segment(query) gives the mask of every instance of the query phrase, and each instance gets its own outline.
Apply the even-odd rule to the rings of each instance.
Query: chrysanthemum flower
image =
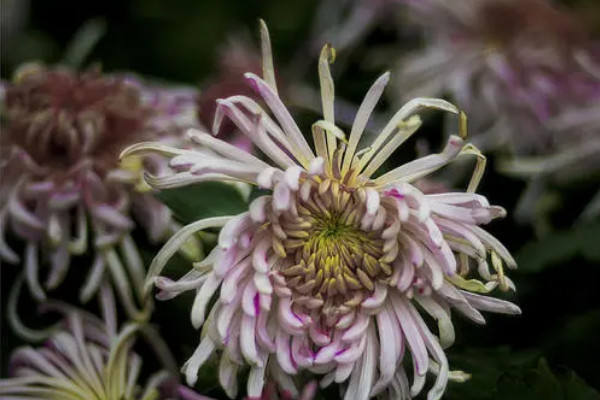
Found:
[[[94,316],[78,310],[70,310],[63,328],[52,334],[42,347],[36,348],[26,346],[16,349],[10,360],[10,378],[0,379],[0,398],[5,399],[87,400],[156,400],[160,399],[183,400],[210,400],[177,383],[173,374],[164,369],[150,376],[144,386],[140,384],[143,359],[131,349],[140,330],[140,325],[130,323],[117,332],[113,300],[103,308],[105,320],[101,321]]]
[[[213,130],[217,131],[226,116],[266,154],[268,163],[204,133],[190,133],[194,141],[215,151],[219,156],[207,157],[194,152],[148,143],[136,144],[124,152],[125,157],[153,152],[171,157],[170,165],[179,172],[167,177],[149,177],[148,182],[157,188],[187,185],[206,180],[245,181],[272,192],[254,200],[247,211],[237,216],[208,218],[188,225],[172,237],[151,264],[146,285],[160,288],[158,297],[166,300],[188,290],[196,290],[191,316],[194,327],[204,325],[201,343],[183,368],[189,384],[194,384],[200,366],[213,354],[220,354],[219,378],[222,386],[232,398],[237,393],[237,371],[242,365],[249,364],[248,396],[259,397],[266,374],[295,394],[292,376],[303,370],[324,375],[320,384],[343,383],[346,399],[362,399],[385,394],[394,399],[409,398],[422,390],[428,371],[437,377],[427,398],[440,399],[449,379],[465,380],[464,372],[450,372],[444,349],[455,340],[450,314],[452,309],[479,323],[485,323],[479,310],[513,314],[520,313],[519,308],[508,302],[481,295],[498,286],[513,287],[502,266],[515,267],[514,259],[498,240],[478,226],[506,214],[502,207],[490,206],[486,198],[473,192],[481,176],[481,160],[467,192],[426,195],[411,184],[464,154],[482,156],[460,136],[451,136],[442,152],[411,161],[377,177],[372,176],[393,152],[417,130],[421,124],[417,111],[432,108],[460,114],[463,138],[466,120],[455,106],[440,99],[414,99],[399,110],[370,145],[360,150],[358,144],[368,119],[390,78],[387,72],[370,88],[357,114],[348,138],[334,120],[334,87],[328,66],[334,51],[326,45],[319,61],[324,119],[313,123],[314,152],[277,94],[268,34],[263,24],[264,80],[251,73],[244,75],[268,107],[268,111],[246,96],[234,96],[220,100]],[[222,227],[217,247],[178,282],[159,275],[169,259],[186,239],[198,230]],[[424,320],[428,314],[439,324],[439,338],[433,334]],[[404,369],[412,359],[412,387]],[[485,282],[475,279],[471,270],[474,265]],[[209,302],[216,292],[216,302]]]
[[[21,257],[5,242],[7,231],[24,243],[23,261],[29,288],[38,300],[46,297],[39,278],[41,267],[49,263],[50,269],[45,285],[46,289],[55,289],[63,280],[74,257],[90,252],[93,257],[87,280],[82,286],[81,297],[84,302],[94,294],[108,271],[114,281],[125,307],[130,315],[139,315],[140,311],[127,282],[131,279],[138,303],[142,300],[141,291],[145,270],[130,232],[134,226],[133,212],[151,241],[160,241],[174,229],[170,211],[156,199],[140,176],[144,169],[160,175],[169,167],[163,159],[155,157],[131,157],[119,162],[119,154],[126,146],[141,140],[155,140],[175,145],[180,143],[183,130],[198,126],[195,115],[195,93],[185,90],[147,87],[135,78],[105,75],[95,70],[80,73],[63,68],[49,68],[38,65],[26,65],[16,72],[14,81],[4,85],[2,100],[2,178],[0,212],[0,255],[5,262],[18,263]]]
[[[416,21],[426,27],[426,47],[422,52],[408,56],[402,66],[400,85],[402,95],[408,97],[447,93],[468,112],[474,115],[477,129],[489,133],[475,139],[487,147],[509,145],[516,154],[544,153],[568,143],[577,144],[598,137],[597,105],[600,101],[600,55],[591,42],[581,24],[573,16],[544,0],[469,0],[458,3],[439,0],[412,1],[404,0],[415,13]]]

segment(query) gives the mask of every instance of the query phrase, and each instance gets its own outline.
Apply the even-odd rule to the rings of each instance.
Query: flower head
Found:
[[[160,175],[168,168],[165,160],[155,157],[131,157],[121,161],[118,156],[123,147],[142,140],[156,140],[176,145],[180,141],[182,130],[197,126],[194,93],[180,90],[147,87],[134,78],[106,75],[94,70],[79,73],[62,67],[51,68],[38,65],[24,65],[15,75],[14,81],[4,85],[2,101],[2,186],[0,208],[0,255],[3,260],[16,263],[20,257],[7,245],[5,237],[8,230],[24,243],[24,262],[28,284],[33,294],[40,300],[46,297],[38,278],[40,266],[50,264],[50,271],[45,285],[47,289],[56,288],[63,280],[73,257],[84,253],[89,247],[93,248],[92,267],[81,293],[82,300],[87,300],[95,293],[107,269],[115,281],[124,304],[130,314],[138,314],[135,301],[127,288],[128,274],[140,300],[144,272],[140,257],[129,233],[135,225],[131,215],[134,210],[151,240],[160,241],[174,228],[169,210],[155,199],[140,176],[144,169]]]
[[[46,341],[42,347],[35,348],[26,346],[17,349],[12,355],[9,366],[10,378],[0,379],[0,398],[37,398],[51,400],[156,400],[160,399],[183,400],[210,400],[178,384],[175,376],[165,368],[148,377],[146,384],[142,386],[141,382],[143,358],[131,350],[138,333],[147,328],[130,322],[118,332],[113,301],[109,291],[103,290],[102,300],[104,321],[83,311],[65,307],[61,305],[55,307],[67,313],[61,328],[55,331]]]
[[[489,133],[476,139],[488,147],[508,144],[518,154],[544,153],[567,144],[576,144],[588,139],[598,137],[597,106],[600,99],[600,56],[579,23],[573,16],[544,0],[470,0],[457,4],[440,0],[406,1],[416,16],[417,21],[427,27],[427,46],[423,51],[406,59],[401,74],[401,85],[405,96],[448,94],[474,116],[478,129]]]
[[[179,173],[148,180],[156,188],[180,186],[206,180],[247,181],[272,192],[252,201],[248,211],[237,216],[209,218],[190,224],[173,236],[153,261],[146,282],[159,288],[158,298],[168,299],[188,290],[197,291],[191,314],[194,327],[204,325],[201,343],[183,368],[190,385],[195,382],[199,367],[217,350],[221,350],[219,376],[221,384],[232,398],[237,392],[236,374],[241,365],[249,364],[248,395],[256,398],[261,392],[266,374],[291,391],[295,390],[292,377],[304,369],[323,376],[321,384],[344,383],[345,399],[364,399],[386,393],[392,398],[409,398],[422,390],[428,370],[438,377],[429,392],[429,399],[440,398],[449,379],[465,380],[465,373],[450,372],[443,348],[452,344],[455,335],[449,312],[452,308],[477,322],[485,322],[479,310],[516,314],[520,310],[513,304],[481,295],[499,286],[506,289],[513,285],[504,274],[503,264],[514,268],[515,262],[500,242],[478,226],[506,214],[502,208],[490,205],[484,197],[473,193],[481,176],[484,157],[472,146],[464,143],[466,117],[454,106],[440,99],[414,99],[399,110],[371,144],[358,151],[360,138],[368,119],[389,80],[389,73],[383,74],[368,91],[348,136],[334,123],[334,87],[329,68],[334,51],[326,45],[318,62],[324,119],[312,124],[315,153],[277,95],[269,45],[265,45],[263,79],[249,72],[245,78],[268,106],[267,111],[245,95],[219,100],[214,132],[226,116],[266,154],[270,164],[203,133],[191,132],[194,141],[213,150],[218,155],[211,157],[145,142],[125,150],[125,156],[155,152],[171,157],[170,165]],[[373,179],[374,172],[422,124],[416,112],[430,107],[461,115],[461,136],[451,136],[442,152],[412,161]],[[477,171],[466,193],[424,194],[410,183],[437,170],[459,156],[470,154],[479,157]],[[222,226],[217,247],[180,280],[174,281],[159,275],[171,255],[195,231]],[[438,321],[439,339],[429,330],[420,310]],[[405,371],[409,352],[413,363],[412,387]],[[217,292],[217,300],[204,318],[210,299]],[[485,282],[476,279],[471,269],[474,264]],[[269,43],[268,32],[262,25],[263,43]]]

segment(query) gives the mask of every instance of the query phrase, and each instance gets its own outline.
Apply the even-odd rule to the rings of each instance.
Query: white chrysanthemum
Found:
[[[226,116],[268,157],[268,163],[206,134],[192,131],[190,139],[215,151],[214,157],[146,142],[133,146],[123,153],[128,156],[154,152],[171,158],[170,167],[180,172],[168,177],[147,177],[151,187],[162,188],[187,185],[207,180],[244,181],[273,192],[253,200],[248,211],[237,216],[209,218],[188,225],[171,238],[151,265],[146,285],[160,288],[158,297],[166,300],[188,290],[197,291],[190,315],[195,328],[204,325],[201,343],[183,368],[189,383],[194,384],[200,366],[214,353],[220,356],[219,377],[222,386],[232,398],[237,392],[237,371],[242,365],[249,364],[248,396],[259,397],[266,374],[294,393],[293,376],[304,369],[323,376],[320,384],[343,383],[346,399],[363,399],[382,394],[394,399],[411,398],[423,389],[427,372],[437,376],[427,398],[440,399],[449,379],[464,380],[467,374],[450,371],[443,348],[453,343],[454,331],[450,315],[452,308],[479,323],[485,322],[479,310],[513,314],[521,312],[515,305],[476,293],[488,293],[498,285],[506,289],[513,284],[504,276],[503,265],[516,266],[512,257],[499,241],[478,226],[506,213],[501,207],[491,206],[484,197],[473,193],[481,176],[484,158],[463,140],[466,120],[454,105],[438,99],[414,99],[399,110],[371,144],[360,151],[357,147],[368,119],[389,80],[388,72],[381,76],[367,93],[348,136],[334,123],[334,87],[328,67],[334,51],[326,45],[319,61],[324,119],[313,124],[314,153],[277,94],[268,34],[263,24],[264,80],[251,73],[244,75],[268,107],[268,111],[245,95],[219,100],[214,132]],[[461,137],[452,135],[443,151],[400,166],[376,178],[371,177],[389,156],[422,125],[417,112],[430,107],[461,115]],[[464,154],[478,156],[477,170],[466,193],[423,194],[412,183]],[[159,275],[167,262],[186,239],[201,229],[222,227],[217,247],[178,282]],[[439,325],[439,337],[431,333],[422,315],[430,315]],[[471,278],[473,265],[487,283]],[[404,369],[412,359],[412,386]],[[218,297],[205,318],[206,310],[215,292]]]

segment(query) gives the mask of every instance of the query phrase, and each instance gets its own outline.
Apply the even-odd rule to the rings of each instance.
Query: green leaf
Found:
[[[492,399],[492,391],[496,386],[498,381],[504,373],[515,369],[520,366],[533,363],[540,355],[535,352],[512,353],[507,347],[502,347],[495,349],[468,349],[462,352],[450,351],[449,358],[451,369],[456,370],[461,370],[467,373],[471,374],[471,378],[464,383],[450,383],[444,399],[451,400],[488,400]]]
[[[73,68],[80,68],[83,64],[96,45],[104,35],[106,31],[106,23],[104,19],[100,18],[93,18],[84,23],[77,31],[67,47],[63,58],[62,63]]]
[[[506,348],[485,350],[471,349],[462,353],[450,355],[452,369],[458,368],[472,374],[472,378],[464,383],[451,383],[444,397],[447,400],[503,400],[507,399],[516,400],[600,400],[600,394],[580,378],[573,372],[566,369],[556,372],[549,367],[545,359],[541,358],[534,352],[511,352]]]
[[[191,186],[173,189],[165,190],[158,193],[157,197],[173,211],[177,218],[186,224],[205,218],[217,216],[230,215],[235,215],[247,210],[248,205],[242,194],[235,186],[217,182],[204,182]]]
[[[600,248],[599,244],[600,232],[600,223],[577,227],[568,231],[556,232],[545,237],[540,240],[528,243],[518,252],[516,258],[519,265],[519,271],[525,273],[536,273],[546,268],[560,263],[579,255],[584,257],[592,261],[600,261]]]

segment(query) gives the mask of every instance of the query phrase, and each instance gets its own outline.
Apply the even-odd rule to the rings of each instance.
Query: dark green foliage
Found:
[[[536,273],[547,267],[560,265],[561,263],[578,256],[582,256],[592,262],[600,262],[600,223],[580,226],[567,231],[561,231],[553,233],[541,239],[532,241],[525,245],[519,252],[516,257],[520,266],[519,270],[523,273]]]
[[[166,190],[162,191],[157,194],[158,198],[167,205],[182,222],[187,224],[204,218],[218,216],[235,215],[241,213],[247,208],[247,204],[243,197],[241,192],[234,186],[217,182],[204,182],[189,187]]]
[[[451,353],[450,360],[454,369],[461,369],[472,374],[472,378],[464,383],[451,383],[445,398],[449,400],[574,400],[600,400],[600,394],[580,378],[572,371],[565,368],[551,369],[547,361],[536,352],[512,352],[506,347],[493,350],[485,349],[470,349],[461,353]]]

